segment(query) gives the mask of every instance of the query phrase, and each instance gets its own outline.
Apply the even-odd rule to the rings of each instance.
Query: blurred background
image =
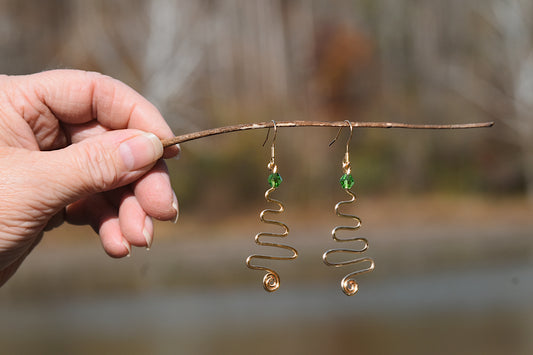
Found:
[[[0,73],[15,75],[59,68],[95,70],[124,81],[155,103],[177,135],[237,123],[273,120],[389,121],[437,124],[495,121],[494,128],[462,131],[355,130],[350,149],[357,201],[352,211],[364,220],[359,235],[369,238],[368,256],[375,258],[376,271],[359,277],[360,292],[348,298],[340,290],[339,281],[351,268],[332,270],[321,263],[321,252],[335,246],[329,235],[332,227],[346,222],[334,216],[333,205],[346,196],[338,184],[346,132],[334,146],[328,147],[336,129],[298,128],[278,129],[277,163],[284,182],[274,196],[285,202],[286,212],[279,218],[292,228],[287,242],[301,252],[296,262],[273,262],[271,266],[281,274],[282,286],[274,295],[262,290],[262,272],[247,270],[243,262],[250,253],[271,251],[254,245],[254,234],[270,229],[259,222],[268,172],[269,148],[261,146],[267,132],[259,130],[227,134],[182,144],[182,159],[167,162],[180,204],[179,224],[157,223],[153,249],[134,249],[131,257],[116,261],[106,256],[90,227],[64,226],[50,233],[13,278],[0,291],[0,343],[5,353],[260,354],[280,353],[441,354],[532,354],[533,344],[533,117],[533,2],[516,0],[423,0],[254,1],[235,0],[169,1],[0,0]]]

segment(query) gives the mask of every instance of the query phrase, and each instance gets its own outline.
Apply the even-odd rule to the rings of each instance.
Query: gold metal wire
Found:
[[[261,232],[255,235],[255,243],[260,246],[272,247],[282,249],[289,251],[292,254],[288,256],[280,256],[257,254],[250,255],[246,260],[246,264],[249,269],[267,271],[263,278],[263,286],[266,291],[271,292],[276,291],[280,286],[280,278],[278,273],[269,267],[252,264],[253,259],[272,260],[292,260],[297,258],[298,254],[297,250],[290,246],[278,243],[263,241],[262,237],[270,237],[285,238],[289,233],[289,229],[287,225],[279,221],[265,218],[266,214],[271,213],[278,214],[284,212],[284,205],[278,200],[271,198],[269,195],[277,189],[273,186],[265,192],[265,198],[267,202],[276,204],[279,208],[275,209],[268,208],[263,210],[260,214],[260,219],[263,223],[276,225],[281,227],[282,231],[277,233],[271,232]],[[274,120],[274,135],[271,148],[271,159],[267,166],[273,175],[277,172],[277,167],[275,163],[275,141],[277,133],[277,127]],[[264,144],[268,138],[268,132],[267,137]]]
[[[352,254],[359,254],[365,252],[368,248],[368,239],[361,237],[339,237],[338,232],[343,230],[352,231],[358,230],[362,224],[361,219],[357,216],[340,212],[339,209],[342,205],[354,203],[356,199],[355,195],[350,189],[345,189],[346,193],[351,196],[351,200],[341,201],[335,205],[335,214],[340,217],[349,218],[353,220],[356,225],[350,226],[336,226],[331,232],[333,240],[337,242],[356,242],[360,243],[360,248],[354,248],[350,249],[342,248],[338,248],[327,250],[323,255],[323,261],[327,266],[340,267],[348,265],[364,263],[370,263],[367,267],[347,274],[341,281],[341,287],[344,293],[349,296],[354,295],[358,290],[358,285],[356,280],[352,277],[372,271],[374,268],[374,263],[373,259],[368,257],[351,259],[343,261],[330,261],[328,258],[337,253]]]
[[[345,192],[352,198],[348,200],[338,202],[335,206],[335,214],[340,217],[352,219],[355,225],[349,226],[337,226],[331,231],[332,237],[335,242],[359,242],[360,248],[354,248],[350,249],[342,248],[337,248],[328,250],[324,253],[322,258],[324,263],[328,266],[339,267],[355,264],[367,264],[368,266],[358,270],[348,273],[341,281],[341,288],[346,295],[351,296],[358,292],[358,285],[354,277],[374,270],[374,262],[372,258],[367,257],[350,259],[342,261],[332,261],[328,258],[334,254],[360,254],[364,252],[368,249],[368,239],[361,237],[339,237],[338,232],[343,230],[350,231],[356,231],[361,227],[362,223],[361,219],[357,216],[340,212],[339,209],[342,205],[351,204],[356,201],[356,195],[348,188],[344,188]],[[351,172],[349,156],[349,146],[353,133],[353,128],[350,121],[346,121],[350,129],[350,135],[346,144],[346,151],[342,163],[343,173],[348,176]],[[330,145],[336,141],[342,129],[341,128]]]
[[[267,202],[277,204],[278,209],[265,209],[260,214],[260,220],[264,223],[276,225],[281,227],[283,231],[278,233],[268,232],[260,232],[255,237],[255,243],[261,246],[274,247],[283,249],[291,252],[291,256],[279,256],[254,254],[249,256],[246,260],[246,265],[251,269],[267,271],[263,279],[263,286],[266,291],[271,292],[276,291],[280,285],[280,279],[279,274],[270,268],[265,266],[261,266],[252,264],[252,259],[275,260],[290,260],[294,259],[298,256],[298,252],[293,247],[278,243],[261,241],[261,237],[274,237],[285,238],[289,233],[289,229],[287,225],[279,221],[265,218],[266,213],[281,213],[284,211],[284,207],[281,202],[270,197],[270,195],[276,188],[272,187],[266,191],[265,198]]]

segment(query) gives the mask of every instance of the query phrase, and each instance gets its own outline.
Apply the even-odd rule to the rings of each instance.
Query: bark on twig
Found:
[[[267,121],[269,122],[250,123],[221,127],[202,131],[194,132],[178,136],[168,139],[163,139],[162,143],[164,147],[193,140],[210,136],[239,131],[269,128],[273,127],[273,121]],[[414,124],[387,122],[350,122],[354,128],[392,128],[415,129],[465,129],[489,127],[493,126],[494,122],[473,123],[459,124],[444,124],[440,125],[430,124]],[[337,127],[348,126],[346,121],[327,122],[315,121],[281,121],[276,123],[277,127]]]

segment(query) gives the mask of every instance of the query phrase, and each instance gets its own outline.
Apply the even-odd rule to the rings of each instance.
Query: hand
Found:
[[[68,70],[56,70],[25,76],[0,76],[0,286],[12,275],[24,259],[39,242],[44,231],[60,225],[64,220],[77,224],[90,224],[100,236],[105,251],[112,257],[122,257],[130,254],[132,246],[150,247],[153,236],[152,217],[162,220],[176,220],[178,215],[177,199],[171,188],[168,172],[162,159],[178,155],[180,149],[175,146],[164,150],[159,139],[173,137],[172,132],[156,108],[136,92],[121,82],[97,73]]]

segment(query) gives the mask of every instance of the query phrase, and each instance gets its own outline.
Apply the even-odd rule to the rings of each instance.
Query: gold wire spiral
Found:
[[[276,291],[280,285],[280,278],[278,273],[268,267],[251,264],[253,259],[274,260],[290,260],[294,259],[298,256],[298,252],[292,247],[283,244],[271,242],[266,242],[261,240],[262,237],[272,237],[285,238],[289,233],[289,229],[287,225],[279,221],[264,218],[267,213],[274,213],[278,214],[284,212],[284,205],[279,201],[270,197],[270,194],[277,188],[273,187],[266,191],[265,198],[267,202],[277,204],[278,209],[265,209],[260,214],[260,220],[264,223],[277,225],[281,227],[283,231],[278,233],[268,232],[261,232],[255,235],[255,243],[261,246],[274,247],[284,249],[291,252],[291,256],[283,256],[261,255],[257,254],[251,255],[246,259],[246,265],[251,269],[267,271],[263,279],[263,286],[266,291],[271,292]]]
[[[278,214],[284,212],[284,205],[279,201],[270,197],[270,195],[281,183],[282,179],[278,172],[277,166],[275,162],[275,141],[277,133],[277,126],[275,121],[273,121],[274,135],[271,148],[271,158],[267,166],[271,173],[268,178],[268,182],[272,187],[265,192],[265,198],[268,203],[273,203],[277,205],[279,209],[274,209],[268,208],[263,210],[260,214],[260,221],[267,224],[273,224],[281,227],[283,231],[278,233],[268,232],[261,232],[255,235],[255,243],[261,246],[273,247],[287,250],[291,252],[291,256],[278,256],[254,254],[249,256],[246,260],[246,264],[248,268],[258,270],[263,270],[267,272],[263,278],[263,286],[266,291],[271,292],[276,291],[280,286],[280,279],[279,274],[270,268],[265,266],[251,264],[253,259],[274,260],[290,260],[295,259],[298,255],[297,251],[292,247],[283,244],[271,242],[266,242],[261,240],[262,237],[270,237],[285,238],[289,233],[289,229],[287,225],[279,221],[265,218],[266,213],[273,213]],[[264,145],[268,139],[270,129],[265,140]]]
[[[346,237],[342,238],[337,235],[337,232],[342,230],[355,231],[359,229],[362,223],[361,219],[357,216],[340,212],[339,209],[342,205],[355,203],[356,198],[355,194],[350,190],[354,183],[351,173],[351,166],[349,158],[349,144],[353,134],[353,128],[350,121],[346,121],[350,129],[350,134],[346,144],[346,151],[342,163],[343,174],[340,180],[341,185],[344,190],[352,199],[339,202],[335,205],[335,214],[340,217],[352,219],[356,224],[352,226],[337,226],[331,231],[332,237],[335,242],[360,242],[362,246],[358,249],[353,249],[339,248],[327,250],[323,255],[322,259],[327,266],[340,267],[348,265],[364,263],[370,264],[365,268],[351,272],[344,277],[341,282],[341,287],[344,293],[349,296],[354,295],[358,290],[358,285],[356,281],[353,277],[374,270],[374,263],[373,259],[368,257],[351,259],[343,261],[333,262],[327,259],[333,254],[341,253],[348,254],[359,254],[365,252],[368,248],[368,239],[361,237]],[[341,127],[330,145],[336,141],[343,127]]]
[[[327,250],[323,255],[323,261],[327,266],[340,267],[348,265],[364,263],[370,263],[368,267],[347,274],[341,281],[341,287],[344,293],[349,296],[354,295],[358,290],[358,285],[356,281],[353,277],[362,274],[372,271],[374,268],[374,262],[372,258],[366,257],[334,262],[327,259],[333,254],[340,253],[359,254],[365,252],[368,248],[368,239],[361,237],[352,237],[342,238],[336,233],[342,230],[355,231],[359,229],[362,223],[360,218],[354,215],[343,213],[338,210],[342,205],[354,203],[356,199],[355,195],[350,189],[345,189],[346,193],[351,196],[351,200],[341,201],[335,205],[335,214],[340,217],[348,218],[352,219],[356,224],[352,226],[338,226],[332,229],[332,238],[337,242],[357,242],[361,243],[361,247],[357,249],[353,248],[354,249],[339,248]]]

